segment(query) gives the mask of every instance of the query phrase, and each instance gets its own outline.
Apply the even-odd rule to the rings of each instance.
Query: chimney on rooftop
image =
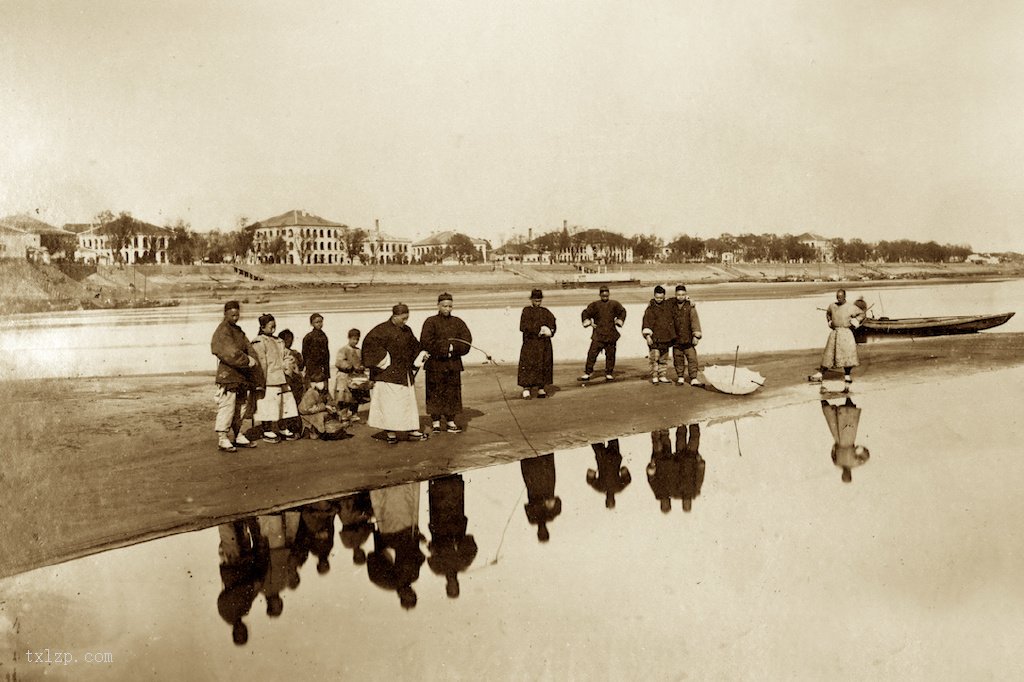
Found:
[[[531,242],[532,240],[532,228],[528,228],[528,240],[526,241]]]
[[[565,219],[563,219],[563,229],[567,229],[567,220]]]

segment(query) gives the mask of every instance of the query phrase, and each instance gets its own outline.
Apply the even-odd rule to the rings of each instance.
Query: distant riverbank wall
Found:
[[[774,282],[797,281],[846,282],[948,278],[1024,277],[1024,264],[1008,263],[989,265],[962,263],[679,263],[627,264],[582,270],[567,264],[539,265],[470,264],[455,266],[433,265],[323,266],[244,264],[101,266],[79,282],[65,276],[56,267],[10,262],[0,264],[0,314],[86,307],[115,307],[127,300],[159,300],[287,289],[395,287],[425,286],[465,290],[500,290],[512,287],[585,287],[603,281],[642,286],[664,283],[709,284],[731,282]]]

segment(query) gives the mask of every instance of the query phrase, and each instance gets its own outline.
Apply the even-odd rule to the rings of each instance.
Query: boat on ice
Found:
[[[861,342],[868,336],[904,336],[919,337],[973,333],[999,326],[1007,322],[1015,313],[1005,313],[989,315],[950,316],[911,318],[867,317],[854,331],[856,339]]]

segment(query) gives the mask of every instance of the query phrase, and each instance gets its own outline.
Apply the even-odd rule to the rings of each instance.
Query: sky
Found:
[[[575,225],[662,236],[808,232],[871,241],[902,238],[1024,252],[1024,2],[1010,1],[642,1],[257,2],[0,0],[0,216],[24,211],[53,224],[87,221],[101,210],[124,211],[161,226],[182,218],[198,230],[225,229],[299,208],[338,222],[415,238],[448,228],[493,241]]]

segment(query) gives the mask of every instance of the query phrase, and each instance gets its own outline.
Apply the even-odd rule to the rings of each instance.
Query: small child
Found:
[[[302,344],[302,354],[306,363],[306,374],[312,385],[319,389],[325,389],[330,378],[330,360],[329,341],[327,336],[322,330],[324,323],[323,315],[315,313],[310,316],[310,322],[312,329],[304,338]]]
[[[284,368],[286,380],[292,392],[296,404],[300,403],[305,390],[303,373],[304,365],[303,356],[297,351],[293,349],[294,335],[288,328],[278,333],[278,338],[284,343],[286,350],[284,357]],[[289,430],[300,432],[302,425],[298,416],[288,420],[286,425]]]
[[[357,414],[359,404],[368,402],[368,378],[362,363],[359,345],[361,334],[360,330],[353,328],[348,333],[348,344],[339,349],[336,361],[336,366],[339,371],[335,396],[343,419],[353,422],[361,421]]]
[[[305,381],[305,391],[298,407],[298,411],[302,421],[303,428],[310,438],[329,440],[343,439],[349,437],[342,424],[337,419],[337,410],[324,400],[325,391],[317,390],[306,376]]]

